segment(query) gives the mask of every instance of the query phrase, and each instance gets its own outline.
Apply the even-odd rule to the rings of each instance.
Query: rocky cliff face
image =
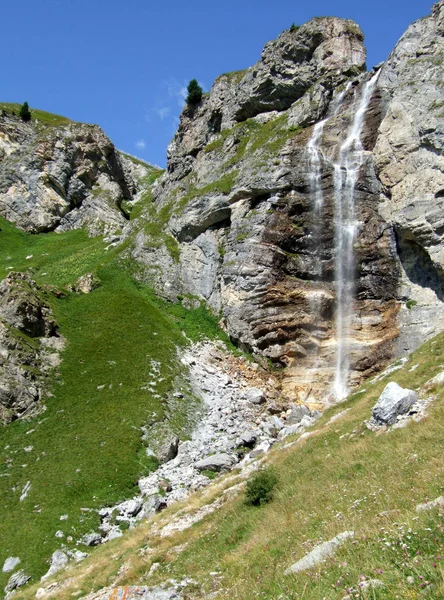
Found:
[[[91,233],[121,233],[132,242],[132,255],[144,268],[143,276],[165,297],[187,303],[203,300],[221,316],[221,324],[237,344],[273,362],[281,371],[283,394],[318,407],[338,395],[338,372],[350,388],[377,371],[394,356],[407,352],[444,327],[442,265],[443,249],[441,207],[444,185],[442,149],[444,104],[441,76],[443,56],[443,2],[437,3],[431,15],[411,25],[385,63],[367,74],[362,32],[354,22],[335,18],[316,18],[301,27],[287,31],[265,46],[259,61],[249,70],[221,75],[198,105],[185,107],[177,133],[169,147],[167,172],[140,202],[141,217],[128,224],[122,210],[122,201],[137,199],[145,183],[97,127],[68,123],[55,128],[36,123],[24,124],[5,112],[0,117],[0,213],[29,231],[65,230],[86,225]]]
[[[291,398],[325,404],[332,391],[338,348],[338,191],[336,166],[345,174],[343,146],[353,129],[365,86],[373,74],[363,73],[365,56],[361,31],[353,22],[330,18],[317,18],[295,31],[288,31],[265,47],[260,62],[246,71],[221,76],[198,106],[185,108],[178,131],[168,150],[168,170],[155,191],[156,218],[178,244],[173,254],[157,244],[149,232],[139,231],[133,255],[146,266],[146,277],[156,281],[158,292],[171,298],[192,296],[206,300],[215,311],[221,311],[223,325],[236,342],[282,367],[283,389]],[[441,29],[444,3],[435,4],[432,15],[411,26],[382,68],[369,99],[358,141],[362,142],[353,190],[354,218],[358,230],[354,241],[355,301],[345,341],[351,387],[381,368],[389,358],[413,348],[442,327],[440,195],[442,191],[442,84],[439,80],[444,47]],[[311,150],[316,140],[320,166],[316,167]],[[322,211],[317,213],[315,193],[322,195]],[[321,132],[314,125],[327,117]]]
[[[65,121],[57,126],[40,123],[35,119],[28,123],[23,122],[9,111],[0,110],[0,214],[29,232],[62,231],[86,226],[92,235],[120,231],[126,222],[121,207],[123,200],[130,200],[135,190],[134,183],[125,161],[99,127]]]

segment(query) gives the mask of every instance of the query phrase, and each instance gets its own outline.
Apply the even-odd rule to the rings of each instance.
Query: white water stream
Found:
[[[347,138],[340,148],[338,161],[334,166],[335,235],[335,283],[337,303],[336,320],[336,358],[335,377],[333,387],[334,396],[339,400],[344,399],[348,392],[348,381],[350,366],[350,329],[354,306],[355,286],[355,268],[354,245],[359,224],[356,219],[355,202],[355,187],[364,156],[363,146],[360,139],[366,113],[379,72],[364,85],[362,94]]]
[[[366,113],[378,75],[377,72],[364,86],[360,99],[355,101],[356,107],[348,136],[340,148],[338,162],[334,164],[334,209],[335,231],[335,285],[337,301],[336,322],[336,356],[335,375],[332,392],[337,400],[344,399],[347,395],[347,385],[349,376],[350,334],[351,319],[353,315],[355,288],[355,270],[354,243],[358,229],[355,212],[355,187],[364,155],[360,139]],[[316,254],[320,247],[323,219],[322,214],[324,201],[322,183],[322,172],[323,162],[327,160],[322,151],[322,137],[326,123],[338,114],[351,84],[349,82],[346,88],[334,99],[331,106],[330,115],[315,125],[307,147],[309,167],[309,183],[313,209],[313,241]],[[310,296],[310,309],[313,315],[317,316],[320,310],[318,293]],[[321,256],[318,254],[320,278],[322,275]]]

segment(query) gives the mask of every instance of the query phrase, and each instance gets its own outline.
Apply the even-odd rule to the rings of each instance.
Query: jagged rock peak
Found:
[[[240,122],[266,112],[286,110],[315,84],[321,83],[329,92],[351,77],[365,70],[366,51],[363,42],[364,36],[359,26],[354,21],[332,17],[317,17],[303,25],[284,31],[277,39],[266,44],[259,61],[247,70],[224,74],[216,79],[209,94],[205,95],[198,107],[186,107],[182,114],[179,129],[168,149],[169,173],[174,172],[178,158],[187,155],[194,157],[213,135]]]

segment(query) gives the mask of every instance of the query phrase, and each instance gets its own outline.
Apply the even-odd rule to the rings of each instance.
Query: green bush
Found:
[[[293,24],[291,25],[289,30],[291,31],[289,32],[294,32],[298,30],[299,28],[300,30],[300,26],[299,25],[295,25],[295,23],[291,23]]]
[[[247,483],[246,490],[246,503],[251,505],[258,506],[262,505],[270,501],[273,496],[273,490],[278,482],[278,478],[275,470],[271,467],[267,467],[260,470],[253,475]]]
[[[22,120],[26,122],[27,122],[31,120],[31,111],[30,113],[28,102],[23,102],[25,103],[21,106],[19,114]]]
[[[185,102],[189,105],[193,105],[197,104],[201,101],[202,97],[202,88],[198,83],[196,79],[192,79],[189,84],[187,88],[188,94]]]

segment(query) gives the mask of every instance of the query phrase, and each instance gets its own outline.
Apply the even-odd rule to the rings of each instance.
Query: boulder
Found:
[[[233,465],[235,461],[234,457],[224,453],[219,453],[207,457],[195,463],[196,470],[202,471],[207,470],[219,472],[230,470]]]
[[[306,416],[310,416],[310,411],[307,406],[303,405],[296,405],[291,408],[290,412],[287,417],[286,421],[286,425],[294,425],[299,424],[302,418]]]
[[[346,531],[339,534],[331,540],[323,543],[313,548],[313,550],[307,554],[301,559],[288,568],[283,574],[286,575],[297,573],[312,568],[334,553],[338,547],[348,539],[354,536],[354,531]]]
[[[31,577],[25,574],[24,570],[20,570],[13,574],[8,581],[8,582],[4,589],[6,593],[10,592],[21,586],[25,585],[31,578]]]
[[[251,387],[253,388],[249,388],[246,392],[246,398],[250,403],[255,404],[261,404],[265,403],[266,398],[265,393],[261,390],[257,388]]]
[[[83,537],[81,541],[84,545],[89,546],[95,546],[99,545],[102,541],[102,537],[99,533],[95,532],[89,534],[87,534]]]
[[[127,517],[133,517],[137,515],[141,511],[143,503],[141,498],[135,498],[134,499],[123,502],[116,507],[121,515]]]
[[[253,431],[248,431],[243,433],[239,436],[239,437],[236,443],[237,447],[242,447],[253,448],[255,445],[257,441],[257,433]]]
[[[156,455],[158,459],[160,464],[162,464],[174,459],[177,456],[180,438],[176,435],[172,435],[164,440],[157,450]]]
[[[404,389],[394,382],[390,382],[385,388],[373,409],[372,414],[373,419],[379,424],[384,425],[392,425],[397,421],[397,417],[407,413],[418,398],[417,394],[412,390]]]
[[[8,557],[5,561],[2,570],[5,573],[13,571],[18,564],[20,563],[20,559],[17,557]]]
[[[65,552],[60,550],[56,550],[52,555],[51,560],[50,567],[48,571],[40,580],[43,581],[64,568],[68,563],[69,559]]]

